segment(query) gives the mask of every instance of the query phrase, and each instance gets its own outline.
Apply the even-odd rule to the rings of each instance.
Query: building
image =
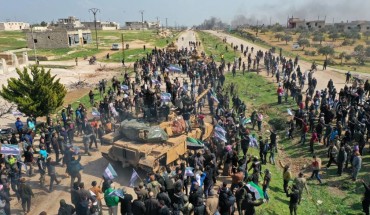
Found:
[[[354,30],[356,31],[363,32],[370,31],[370,21],[350,21],[352,22],[342,23],[337,23],[333,25],[340,31],[347,32],[349,32]]]
[[[28,48],[34,48],[34,44],[37,49],[46,49],[67,48],[79,46],[83,46],[85,44],[91,43],[92,39],[91,32],[90,30],[82,29],[75,30],[59,29],[55,29],[51,30],[38,32],[27,32],[27,42]]]
[[[119,23],[113,22],[106,22],[98,21],[97,20],[96,25],[97,30],[118,30],[120,27]],[[95,29],[95,24],[92,20],[92,22],[82,22],[82,25],[86,28],[91,29]]]
[[[68,18],[62,18],[58,19],[58,20],[55,25],[56,28],[69,29],[80,29],[84,28],[84,26],[80,21],[80,20],[73,16],[69,16]]]
[[[288,28],[293,29],[300,28],[304,29],[317,30],[325,27],[325,20],[318,20],[310,21],[302,20],[299,18],[295,18],[291,17],[293,18],[288,18],[287,27]]]
[[[12,31],[28,29],[30,28],[30,24],[29,23],[19,22],[0,22],[0,30],[7,31]]]
[[[126,28],[130,30],[134,30],[147,29],[156,29],[160,27],[160,23],[159,21],[153,22],[148,22],[146,21],[142,22],[135,21],[131,22],[125,22]]]

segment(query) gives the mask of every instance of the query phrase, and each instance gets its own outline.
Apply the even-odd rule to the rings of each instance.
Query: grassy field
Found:
[[[39,56],[52,57],[53,60],[72,60],[76,58],[90,57],[110,50],[112,44],[115,43],[121,44],[121,38],[123,34],[125,44],[129,44],[129,46],[132,41],[137,46],[145,45],[148,47],[147,50],[151,50],[149,47],[163,48],[169,43],[175,40],[178,36],[180,32],[175,32],[170,35],[171,36],[165,37],[158,35],[156,31],[151,30],[145,31],[104,31],[100,30],[102,31],[98,31],[99,45],[99,50],[96,49],[95,42],[95,33],[96,32],[92,31],[93,38],[93,42],[83,47],[70,48],[50,49],[37,49],[37,55]],[[146,52],[140,51],[142,49],[136,48],[132,48],[127,50],[125,55],[127,60],[127,62],[131,62],[145,55]],[[121,52],[118,51],[111,55],[112,56],[110,60],[103,60],[106,62],[120,62],[122,58]],[[28,52],[29,56],[34,56],[34,51],[32,50]],[[0,37],[0,41],[1,43],[1,35]],[[0,49],[2,47],[0,43]]]
[[[336,168],[333,164],[329,169],[322,172],[323,185],[319,185],[316,180],[308,181],[310,195],[304,193],[303,200],[298,208],[298,214],[335,214],[336,210],[340,214],[359,214],[361,210],[361,200],[364,190],[362,184],[358,182],[354,184],[349,178],[350,175],[346,173],[339,177],[336,176]],[[243,76],[240,71],[234,79],[230,73],[226,75],[226,84],[235,83],[237,87],[238,94],[241,99],[246,102],[248,109],[248,115],[250,115],[253,109],[262,110],[266,121],[282,117],[288,119],[287,108],[297,109],[291,97],[288,102],[280,105],[277,105],[276,86],[262,77],[254,73],[249,73]],[[264,171],[267,167],[272,173],[272,178],[270,190],[269,189],[270,202],[259,207],[257,214],[289,214],[289,200],[283,192],[282,169],[276,165],[269,164],[262,167]],[[309,165],[312,157],[308,150],[308,140],[305,146],[298,144],[300,137],[298,131],[295,135],[296,139],[290,140],[285,137],[285,131],[279,132],[278,147],[283,150],[276,156],[278,161],[280,158],[285,163],[290,163],[298,169],[304,165]],[[368,174],[370,167],[368,164],[370,161],[370,156],[366,155],[363,159],[364,164],[359,177],[370,183],[370,178]],[[323,167],[327,162],[326,153],[327,149],[323,146],[315,145],[316,154],[323,160]],[[258,155],[258,149],[252,149],[252,154]],[[261,134],[268,139],[269,133],[268,132]],[[309,170],[305,171],[306,177],[310,176]],[[268,130],[268,125],[264,124],[264,129]],[[320,205],[316,202],[319,200],[324,202]],[[292,175],[296,178],[298,170]],[[254,133],[259,134],[252,130],[250,130]],[[306,137],[309,139],[310,135]]]
[[[25,35],[26,34],[21,31],[0,31],[0,52],[11,50],[13,50],[27,47]]]
[[[270,31],[265,32],[267,33],[259,33],[258,38],[265,42],[265,44],[256,42],[258,44],[263,46],[267,48],[275,47],[283,49],[283,55],[293,58],[298,55],[299,55],[302,60],[305,60],[310,62],[314,61],[322,65],[324,60],[325,60],[325,56],[317,54],[317,48],[320,47],[320,42],[313,41],[313,36],[311,35],[308,39],[310,43],[310,47],[300,48],[295,50],[291,49],[293,44],[297,43],[300,33],[291,33],[292,39],[287,45],[285,41],[279,40],[274,37],[276,33]],[[366,47],[369,42],[364,35],[361,39],[355,40],[355,44],[349,45],[341,45],[346,39],[342,36],[334,41],[330,39],[328,34],[324,34],[325,41],[322,41],[322,46],[329,45],[335,48],[335,54],[329,57],[334,64],[328,65],[338,69],[346,70],[350,70],[365,73],[370,73],[370,63],[366,61],[365,65],[358,65],[355,61],[353,57],[347,61],[345,59],[341,60],[339,54],[343,52],[349,55],[354,51],[354,47],[358,45],[362,45]],[[316,54],[312,56],[304,54],[307,51],[316,52]],[[248,29],[244,30],[255,35],[255,31]],[[240,37],[240,34],[234,34],[232,35]]]
[[[129,49],[124,51],[125,58],[125,62],[134,62],[138,59],[140,59],[144,57],[146,57],[146,53],[151,53],[152,49],[150,48],[146,48],[145,52],[144,49],[140,48],[141,49]],[[111,52],[110,57],[110,59],[104,59],[103,62],[121,62],[122,58],[122,51],[114,51],[116,52]]]
[[[218,37],[205,32],[200,31],[202,32],[197,32],[198,35],[203,44],[202,44],[204,48],[206,55],[210,56],[210,55],[214,56],[215,61],[220,62],[222,54],[223,55],[226,62],[233,62],[235,58],[240,56],[240,53],[237,52],[235,53],[232,48],[228,45],[222,42]],[[226,51],[225,46],[227,46],[228,50],[229,51]],[[216,47],[217,44],[217,49]]]
[[[358,182],[355,183],[350,180],[350,172],[346,172],[340,177],[336,176],[336,168],[333,164],[328,170],[323,169],[321,173],[323,185],[319,185],[316,180],[308,180],[309,194],[304,193],[302,201],[298,208],[298,214],[349,214],[353,215],[357,214],[361,214],[361,201],[364,191],[362,184]],[[293,110],[298,109],[294,101],[289,97],[287,103],[277,105],[276,85],[255,73],[247,73],[244,77],[239,70],[237,75],[234,79],[230,73],[226,74],[226,86],[232,83],[236,84],[236,90],[241,100],[246,103],[248,108],[247,115],[250,116],[251,112],[255,109],[262,111],[264,115],[264,133],[259,133],[251,129],[252,134],[261,135],[265,138],[269,138],[269,134],[266,130],[270,127],[269,123],[273,120],[279,119],[286,123],[291,118],[287,113],[288,108]],[[283,130],[278,133],[278,142],[279,154],[275,155],[277,160],[281,160],[285,163],[292,163],[293,177],[297,176],[299,171],[303,171],[308,179],[311,174],[309,168],[305,169],[302,167],[310,165],[312,156],[309,150],[308,142],[310,134],[307,135],[306,146],[301,146],[298,142],[300,138],[299,131],[295,133],[293,141],[286,138],[286,132]],[[277,161],[277,166],[269,164],[263,166],[263,170],[267,168],[272,172],[272,179],[269,190],[270,202],[257,208],[257,214],[266,215],[279,214],[289,214],[289,200],[283,192],[282,170],[279,166]],[[365,181],[370,182],[369,172],[370,168],[368,164],[370,161],[370,157],[368,154],[363,157],[363,166],[360,172],[359,178],[363,178]],[[323,167],[328,161],[326,147],[319,145],[315,145],[315,152],[323,160]],[[220,43],[221,40],[215,41],[204,46],[205,52],[212,52],[209,49]],[[249,152],[255,155],[259,154],[257,149],[252,148]],[[320,200],[323,204],[319,204]]]
[[[168,37],[165,37],[158,35],[156,30],[147,30],[143,31],[137,30],[120,30],[116,31],[98,31],[98,35],[99,41],[100,46],[107,48],[110,48],[113,43],[117,43],[121,44],[122,40],[122,35],[123,33],[124,44],[128,43],[129,44],[134,41],[139,43],[148,44],[153,47],[156,46],[159,48],[165,47],[167,45],[166,40],[171,41],[172,41],[173,38],[177,37],[178,33],[175,33]],[[92,31],[93,41],[95,41],[95,33],[96,32]]]

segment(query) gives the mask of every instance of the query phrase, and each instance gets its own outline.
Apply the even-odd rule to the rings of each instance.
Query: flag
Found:
[[[288,107],[287,111],[288,115],[293,116],[293,113],[292,112]]]
[[[108,196],[115,197],[116,196],[120,198],[124,199],[124,194],[122,189],[116,189],[118,190],[114,190],[108,194]]]
[[[124,91],[129,89],[130,88],[126,85],[121,85],[121,90],[125,90]]]
[[[195,149],[195,148],[197,149],[202,148],[204,147],[204,143],[201,141],[191,137],[187,137],[186,141],[187,145],[187,148],[191,148]]]
[[[13,116],[23,116],[23,114],[18,110],[14,111],[12,111]]]
[[[264,193],[263,191],[259,186],[252,182],[250,182],[246,185],[249,190],[253,193],[254,193],[255,198],[256,200],[261,199],[265,198],[264,197]]]
[[[113,179],[118,176],[116,172],[113,168],[111,164],[109,163],[103,174],[105,178],[109,179]]]
[[[152,79],[151,82],[156,85],[161,85],[161,84],[158,80],[154,79]]]
[[[25,167],[26,173],[28,169],[26,164],[20,161],[18,161],[21,165],[24,169]]]
[[[134,187],[135,182],[139,177],[138,173],[135,171],[135,170],[134,168],[130,179],[129,184],[130,187]]]
[[[249,135],[250,141],[250,147],[253,147],[258,148],[258,143],[257,138],[256,140],[254,133],[253,135]]]
[[[224,137],[226,133],[227,133],[223,127],[219,125],[216,125],[215,128],[216,131],[222,134],[223,134]]]
[[[227,138],[226,140],[225,135],[222,135],[224,134],[217,132],[219,131],[215,131],[214,133],[214,137],[219,140],[225,142],[223,143],[227,143]]]
[[[93,110],[92,113],[93,116],[99,117],[100,116],[100,112],[95,110]]]
[[[3,144],[1,145],[1,149],[0,153],[4,155],[20,155],[20,150],[18,145],[7,144]]]
[[[170,102],[171,100],[171,95],[172,94],[163,92],[162,94],[161,92],[161,100],[164,102]]]
[[[170,64],[168,68],[169,71],[178,72],[182,72],[182,68],[180,66],[172,64]]]
[[[219,103],[219,99],[218,101],[217,97],[211,89],[210,91],[210,97],[214,102]]]
[[[243,127],[244,126],[249,123],[251,123],[251,118],[245,118],[242,123]]]
[[[184,175],[187,176],[191,177],[194,176],[193,169],[195,168],[191,167],[187,167],[186,166]]]

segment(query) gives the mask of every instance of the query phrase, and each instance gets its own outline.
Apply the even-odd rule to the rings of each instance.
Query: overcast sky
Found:
[[[98,20],[107,21],[115,21],[121,23],[128,21],[140,21],[141,17],[140,10],[144,10],[144,20],[150,21],[154,21],[158,15],[160,21],[164,24],[167,16],[169,26],[174,26],[175,22],[179,25],[184,25],[188,26],[200,24],[203,20],[213,16],[221,19],[225,22],[230,23],[236,15],[242,15],[253,20],[258,20],[268,24],[271,16],[272,23],[278,22],[286,24],[287,15],[309,19],[326,18],[327,22],[332,22],[334,17],[335,22],[351,20],[370,20],[370,0],[129,0],[18,0],[0,0],[0,21],[12,20],[34,23],[38,23],[42,21],[55,21],[59,18],[64,18],[70,16],[75,16],[83,21],[93,21],[93,15],[87,11],[90,8],[98,8],[102,11],[97,15]]]

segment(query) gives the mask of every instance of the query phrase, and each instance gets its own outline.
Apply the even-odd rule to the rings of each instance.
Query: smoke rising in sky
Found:
[[[243,3],[231,22],[232,25],[238,23],[247,21],[247,24],[251,24],[255,25],[257,23],[270,24],[270,18],[272,24],[277,23],[286,24],[288,17],[295,17],[308,20],[326,19],[326,23],[339,22],[344,22],[356,20],[370,20],[370,15],[369,11],[370,7],[370,1],[368,0],[314,0],[307,1],[299,0],[283,0],[277,1],[271,0],[273,1],[265,1],[260,3],[254,8],[249,7]]]

